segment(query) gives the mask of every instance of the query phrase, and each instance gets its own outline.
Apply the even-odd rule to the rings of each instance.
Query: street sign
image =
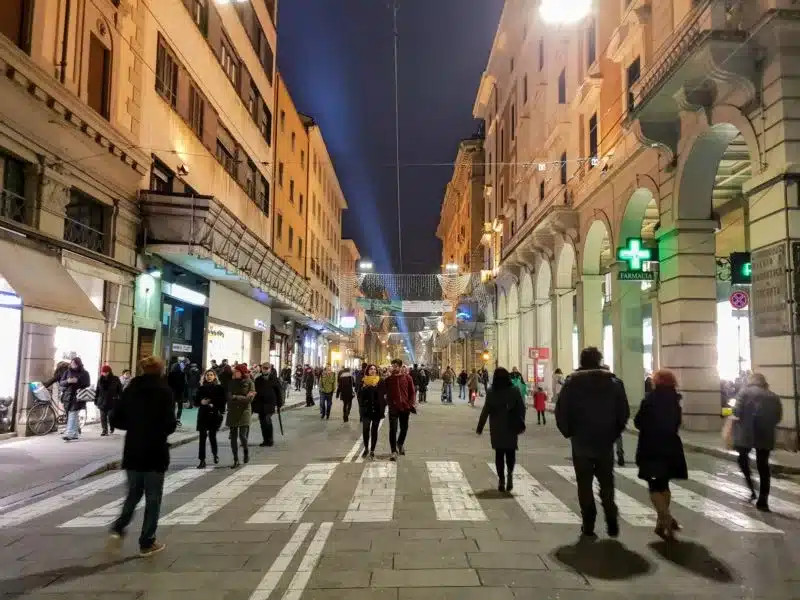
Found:
[[[737,310],[742,310],[746,308],[749,304],[749,295],[746,291],[742,290],[737,290],[732,292],[729,298],[729,301],[732,307]]]
[[[651,271],[637,271],[618,271],[618,280],[623,281],[655,281],[655,273]]]
[[[745,309],[746,310],[732,310],[731,313],[732,318],[740,319],[741,318],[747,318],[751,315],[749,315],[749,311]]]
[[[653,261],[653,250],[649,248],[644,247],[642,240],[637,238],[628,238],[626,247],[618,248],[617,253],[617,259],[626,262],[628,266],[628,271],[642,271],[644,262]]]
[[[550,356],[549,348],[543,347],[529,347],[528,351],[528,355],[530,359],[535,360],[549,360]]]

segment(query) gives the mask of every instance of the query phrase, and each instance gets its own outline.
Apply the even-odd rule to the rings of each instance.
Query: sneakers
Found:
[[[400,445],[398,449],[400,455],[405,455],[405,451],[404,446]]]
[[[513,489],[513,478],[510,472],[507,477],[506,491],[510,493]]]
[[[145,557],[153,555],[163,551],[166,547],[165,543],[153,542],[153,544],[146,548],[141,548],[139,554],[141,557]]]

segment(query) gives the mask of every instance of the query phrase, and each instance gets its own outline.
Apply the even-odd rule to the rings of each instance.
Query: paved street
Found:
[[[452,599],[464,600],[657,598],[780,599],[800,598],[800,525],[800,484],[790,480],[776,481],[772,515],[762,515],[740,501],[742,482],[731,463],[703,455],[688,455],[693,478],[673,490],[674,513],[684,527],[681,542],[669,547],[655,539],[647,492],[636,479],[633,468],[618,470],[618,495],[623,527],[619,543],[601,537],[597,543],[577,547],[578,509],[568,449],[550,420],[544,428],[531,423],[522,441],[513,499],[496,494],[488,432],[479,439],[474,432],[478,411],[465,405],[424,404],[412,421],[406,456],[396,464],[388,462],[388,424],[381,429],[378,461],[360,461],[359,422],[342,423],[338,401],[330,422],[321,421],[316,408],[294,410],[285,415],[286,436],[278,436],[276,448],[253,448],[251,464],[232,472],[228,445],[223,445],[219,467],[196,470],[196,443],[175,448],[166,484],[159,538],[169,546],[163,553],[146,559],[136,557],[139,514],[120,557],[104,553],[105,529],[118,510],[124,476],[119,471],[100,475],[0,514],[0,598],[164,600],[215,599],[234,600],[381,600]],[[635,438],[626,439],[628,457],[633,458]],[[250,433],[251,443],[261,442],[257,426]]]

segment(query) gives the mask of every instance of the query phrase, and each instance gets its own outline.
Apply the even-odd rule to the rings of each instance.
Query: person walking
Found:
[[[469,395],[468,402],[469,405],[474,408],[476,398],[479,392],[480,381],[480,377],[477,371],[477,369],[473,368],[467,382],[468,391]]]
[[[415,394],[414,385],[410,375],[401,373],[402,363],[401,359],[394,359],[391,364],[391,372],[385,381],[385,387],[386,399],[389,410],[389,423],[390,427],[389,436],[390,446],[392,454],[390,460],[397,461],[398,454],[405,455],[405,446],[409,425],[410,414],[416,412],[415,405]]]
[[[430,372],[423,363],[419,371],[419,383],[415,382],[415,386],[418,390],[419,402],[422,403],[427,403],[427,392],[428,386],[430,382]]]
[[[634,419],[634,425],[639,431],[636,453],[636,463],[639,469],[638,477],[647,482],[651,500],[657,514],[656,535],[666,540],[672,539],[679,526],[670,511],[671,494],[669,484],[672,479],[684,480],[689,477],[682,442],[679,434],[682,418],[680,402],[682,396],[676,391],[677,383],[673,373],[667,370],[658,370],[652,375],[653,388],[645,396]]]
[[[307,364],[303,374],[303,386],[306,392],[306,406],[309,407],[316,405],[313,399],[313,390],[315,383],[315,378],[313,369]]]
[[[342,400],[343,404],[343,421],[348,423],[353,401],[355,395],[355,389],[356,385],[352,372],[346,367],[340,371],[337,379],[336,398]]]
[[[189,407],[193,406],[196,393],[202,382],[202,374],[197,363],[189,363],[185,370],[186,376],[186,383],[185,406]]]
[[[442,403],[452,403],[452,387],[455,374],[449,365],[445,371],[442,375]]]
[[[101,436],[109,436],[109,425],[110,417],[118,400],[122,393],[123,387],[119,378],[114,375],[110,365],[104,365],[101,370],[97,385],[95,403],[100,412]],[[114,434],[114,428],[110,427],[110,433]]]
[[[164,377],[164,361],[158,357],[152,356],[143,360],[139,365],[141,374],[133,379],[124,391],[111,416],[114,428],[126,431],[121,468],[127,472],[127,493],[119,516],[111,526],[109,545],[111,550],[118,550],[140,500],[145,496],[145,511],[139,540],[140,556],[149,556],[164,550],[165,545],[155,540],[160,512],[165,474],[170,462],[170,453],[167,439],[177,428],[173,394]]]
[[[513,367],[512,371],[510,375],[512,383],[517,389],[520,393],[524,402],[527,398],[528,394],[528,387],[523,378],[517,367]]]
[[[178,428],[182,427],[181,419],[183,408],[184,398],[186,390],[186,374],[185,374],[182,361],[174,356],[172,359],[167,378],[169,387],[171,388],[176,405],[177,411],[176,415]]]
[[[619,534],[618,510],[614,499],[613,444],[620,436],[630,416],[629,404],[621,381],[607,369],[602,368],[602,355],[596,347],[588,347],[581,352],[579,369],[566,379],[558,397],[556,405],[556,424],[563,436],[571,441],[573,463],[578,489],[578,496],[582,517],[582,535],[589,540],[596,537],[594,530],[597,513],[593,490],[593,479],[597,478],[600,488],[599,493],[605,515],[608,535],[616,538]]]
[[[222,423],[227,401],[225,388],[220,383],[216,371],[212,368],[205,373],[200,386],[195,394],[193,402],[198,409],[196,429],[199,433],[199,451],[198,455],[199,463],[197,469],[206,468],[206,440],[210,443],[214,464],[218,464],[219,460],[218,454],[217,433]]]
[[[783,416],[781,400],[775,393],[770,390],[766,379],[762,373],[752,373],[748,377],[738,396],[733,412],[733,444],[738,453],[738,463],[751,494],[750,502],[755,501],[757,510],[770,513],[768,501],[771,481],[769,457],[775,446],[775,430]],[[753,484],[750,467],[750,451],[755,448],[757,470],[759,474],[759,491],[757,495]]]
[[[513,473],[516,461],[516,452],[518,448],[518,436],[525,431],[525,417],[526,409],[524,401],[519,391],[512,383],[509,372],[503,368],[499,368],[494,371],[492,386],[486,398],[478,423],[476,433],[481,435],[487,421],[489,419],[491,445],[495,452],[495,463],[498,480],[498,491],[510,493],[513,489]]]
[[[484,366],[481,372],[481,380],[483,384],[484,388],[484,395],[488,394],[489,382],[489,374],[488,369]]]
[[[466,388],[468,381],[468,375],[467,371],[462,369],[458,376],[459,392],[459,399],[462,400],[466,398]]]
[[[320,417],[325,420],[329,420],[332,406],[332,401],[336,386],[337,379],[330,366],[326,365],[319,378],[320,410]]]
[[[386,403],[383,385],[375,365],[368,365],[366,373],[362,378],[358,399],[360,420],[362,424],[362,430],[364,449],[361,457],[374,460],[378,434],[381,420],[385,417]]]
[[[252,410],[251,404],[256,394],[253,382],[245,365],[239,364],[233,370],[233,377],[230,384],[228,396],[227,418],[226,422],[229,428],[231,447],[234,461],[231,468],[239,468],[239,462],[238,443],[240,443],[243,451],[243,461],[246,465],[249,461],[249,452],[248,441]]]
[[[255,396],[252,405],[252,409],[258,416],[262,437],[261,447],[270,447],[274,445],[274,433],[272,417],[283,403],[283,387],[274,368],[268,363],[264,363],[261,367],[261,374],[254,381]]]
[[[91,384],[90,374],[85,370],[81,358],[76,356],[70,361],[69,366],[62,374],[59,382],[60,398],[67,416],[67,423],[63,439],[67,441],[73,441],[78,439],[80,435],[80,412],[86,408],[86,401],[84,397],[84,390],[88,390]]]
[[[534,394],[534,408],[537,413],[537,425],[546,425],[546,406],[547,394],[541,386],[538,386]]]

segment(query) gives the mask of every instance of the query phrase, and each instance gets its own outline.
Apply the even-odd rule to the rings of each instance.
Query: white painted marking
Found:
[[[339,463],[312,463],[307,465],[272,498],[254,514],[248,519],[247,524],[282,523],[299,522],[304,513],[317,497],[328,481]]]
[[[124,472],[115,472],[101,478],[25,506],[0,515],[0,527],[19,525],[37,518],[71,506],[92,496],[123,484],[126,476]]]
[[[555,524],[581,524],[581,519],[523,468],[517,465],[513,475],[514,487],[513,496],[521,508],[533,522]],[[488,465],[493,474],[497,475],[496,467],[492,461]]]
[[[726,506],[706,498],[701,495],[671,483],[670,485],[672,502],[702,515],[721,526],[731,531],[755,533],[783,533],[783,532]],[[638,470],[634,468],[617,468],[617,473],[633,481],[642,487],[647,487],[647,482],[638,478]]]
[[[311,542],[295,574],[281,600],[300,600],[303,593],[320,558],[326,542],[334,524],[330,522],[323,522]]]
[[[796,482],[784,479],[778,479],[772,476],[771,481],[771,488],[797,495],[800,495],[800,484],[796,483]],[[754,482],[759,482],[758,478],[754,477]]]
[[[343,522],[387,522],[392,520],[395,497],[397,470],[397,464],[393,462],[374,462],[366,465],[352,498]]]
[[[217,512],[274,469],[277,465],[271,464],[265,465],[248,465],[236,471],[230,476],[172,512],[160,520],[160,525],[192,525],[201,523]]]
[[[355,463],[364,463],[363,450],[364,446],[363,445],[363,439],[360,446],[359,445],[359,450],[356,454]],[[378,430],[378,434],[383,426],[383,425],[386,420],[386,418],[380,420]]]
[[[363,443],[361,438],[359,438],[351,449],[347,454],[341,462],[346,463],[352,462],[353,458],[360,452],[362,447],[363,447]]]
[[[657,513],[651,508],[641,503],[632,497],[618,490],[615,490],[615,500],[618,506],[620,513],[620,517],[628,523],[637,527],[655,527],[657,520]],[[550,468],[577,487],[577,482],[573,467],[568,466],[555,466],[551,465]],[[596,493],[599,492],[599,483],[595,480],[593,485]]]
[[[255,590],[250,596],[250,600],[267,600],[279,583],[289,566],[295,555],[302,545],[313,526],[311,523],[304,523],[299,525],[295,532],[287,543],[283,548]]]
[[[437,519],[443,521],[486,521],[487,518],[480,504],[473,494],[472,489],[458,462],[454,461],[427,461],[426,465],[429,477]]]
[[[689,475],[690,479],[726,494],[744,500],[750,499],[750,491],[745,485],[741,485],[703,471],[695,470],[690,470]],[[800,506],[794,503],[780,499],[770,495],[769,501],[770,507],[779,513],[786,516],[790,516],[796,519],[800,519]]]
[[[109,525],[118,517],[125,498],[119,499],[60,525],[61,528],[81,528],[104,527]],[[162,496],[167,496],[211,471],[212,469],[184,469],[167,476],[164,483]]]

